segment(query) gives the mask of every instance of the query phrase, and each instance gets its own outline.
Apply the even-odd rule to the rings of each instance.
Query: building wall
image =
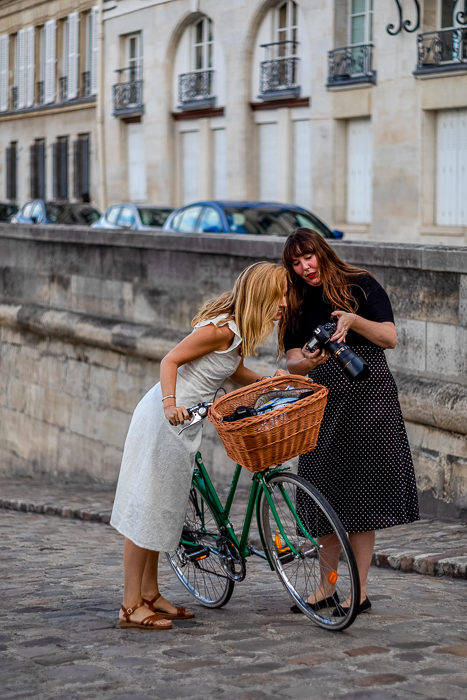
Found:
[[[417,34],[438,29],[434,0],[421,2],[421,25],[416,33],[401,32],[392,37],[386,30],[390,22],[398,24],[395,4],[375,5],[373,40],[373,68],[376,72],[376,84],[364,83],[328,87],[328,52],[348,43],[346,1],[320,3],[313,0],[298,0],[301,97],[309,98],[309,106],[288,99],[269,107],[259,95],[259,64],[265,57],[260,45],[271,37],[270,25],[281,0],[248,0],[243,3],[220,3],[213,0],[150,2],[140,9],[135,0],[123,0],[105,15],[106,72],[105,76],[108,201],[114,201],[128,196],[126,136],[129,125],[112,116],[111,87],[116,78],[113,72],[122,59],[122,37],[133,31],[142,31],[144,44],[143,73],[144,112],[140,117],[146,146],[147,198],[151,203],[178,206],[184,203],[182,162],[184,133],[198,133],[199,165],[197,174],[199,199],[213,197],[213,129],[226,129],[228,199],[255,199],[260,196],[259,167],[261,144],[259,133],[262,124],[277,124],[277,156],[273,164],[278,179],[276,201],[294,201],[293,180],[301,175],[294,172],[293,130],[296,120],[308,121],[311,146],[311,176],[308,201],[315,212],[333,227],[345,230],[348,240],[408,241],[429,244],[466,245],[467,225],[437,225],[435,213],[436,191],[436,117],[439,111],[467,108],[467,70],[414,76],[417,60]],[[216,108],[223,108],[222,117],[208,109],[199,115],[179,109],[176,92],[179,73],[188,71],[188,29],[203,16],[212,18],[217,49],[216,80]],[[370,119],[372,147],[371,166],[371,219],[355,221],[348,216],[346,201],[349,194],[348,132],[355,119]],[[404,7],[403,19],[416,20],[412,8]]]
[[[89,194],[93,203],[98,203],[98,189],[99,177],[96,120],[96,96],[90,88],[89,94],[84,90],[83,73],[91,70],[86,36],[88,16],[95,3],[91,0],[57,0],[53,2],[41,1],[14,2],[0,2],[0,35],[9,35],[8,98],[8,109],[0,111],[0,201],[6,201],[6,150],[13,141],[17,146],[17,192],[16,203],[21,206],[32,197],[30,177],[30,146],[38,139],[45,139],[46,153],[46,180],[45,195],[47,200],[54,199],[52,146],[58,137],[69,136],[68,161],[68,199],[74,202],[73,143],[79,134],[90,134],[90,176],[91,190]],[[35,28],[33,73],[32,78],[34,89],[33,104],[17,109],[12,98],[12,91],[18,84],[17,36],[19,31],[31,27]],[[45,78],[41,73],[41,31],[48,20],[57,20],[54,82],[55,100],[46,104],[40,101],[38,83]],[[78,75],[78,92],[76,98],[62,100],[60,96],[60,78],[67,75],[66,59],[64,48],[66,19],[72,13],[78,13],[78,35],[76,68]]]
[[[202,301],[230,288],[240,271],[257,259],[280,260],[283,241],[270,237],[249,237],[247,248],[244,236],[113,233],[70,227],[29,227],[0,225],[0,470],[7,474],[52,474],[71,479],[116,479],[127,427],[137,402],[159,377],[159,360],[190,331],[190,322]],[[341,258],[371,270],[386,288],[393,302],[399,341],[396,349],[385,352],[398,384],[403,412],[413,452],[423,512],[452,516],[467,513],[467,371],[465,348],[467,340],[467,269],[465,248],[345,242],[333,244]],[[202,451],[218,480],[228,480],[232,464],[225,456],[212,426],[207,425]],[[246,362],[263,374],[270,374],[276,365],[273,339],[257,356]]]

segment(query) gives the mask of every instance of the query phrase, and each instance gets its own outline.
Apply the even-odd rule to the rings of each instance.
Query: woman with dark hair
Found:
[[[370,609],[371,604],[367,596],[366,581],[372,558],[376,530],[418,520],[418,502],[413,464],[394,380],[387,366],[384,349],[396,347],[397,338],[392,308],[385,290],[370,273],[341,260],[326,241],[315,231],[299,227],[286,239],[282,261],[289,274],[288,303],[279,328],[279,349],[285,350],[288,369],[292,373],[312,376],[312,380],[329,388],[328,400],[315,450],[300,457],[298,473],[312,483],[332,504],[348,533],[359,569],[361,588],[360,613]],[[370,365],[370,377],[365,381],[353,383],[348,380],[336,360],[325,350],[308,351],[305,347],[316,327],[331,320],[338,325],[332,339],[347,344]],[[335,606],[334,615],[343,615],[351,601],[335,601],[335,589],[323,574],[319,587],[308,598],[309,604],[318,608]],[[337,570],[340,548],[335,534],[320,537],[323,557],[329,566]],[[295,605],[291,611],[301,612]]]

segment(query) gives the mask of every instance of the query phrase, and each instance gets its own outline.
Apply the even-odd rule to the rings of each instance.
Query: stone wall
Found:
[[[121,233],[66,227],[27,227],[0,225],[0,472],[23,474],[44,474],[65,478],[115,480],[129,420],[137,401],[158,379],[160,358],[190,330],[190,321],[202,301],[230,288],[239,271],[257,259],[279,260],[284,241],[278,238],[213,235],[180,235]],[[451,516],[467,513],[467,249],[410,245],[336,242],[334,247],[342,258],[371,270],[388,290],[394,307],[399,340],[397,348],[386,353],[398,383],[403,411],[414,455],[423,511]],[[226,479],[231,467],[211,426],[207,426],[203,452],[216,477]],[[274,345],[272,341],[247,363],[267,374],[274,367]]]

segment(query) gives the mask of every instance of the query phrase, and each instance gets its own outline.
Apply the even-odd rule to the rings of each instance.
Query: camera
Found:
[[[325,349],[335,358],[342,368],[346,377],[352,382],[361,381],[367,379],[370,374],[370,367],[365,361],[354,353],[346,344],[335,341],[331,341],[331,337],[337,331],[337,325],[331,321],[314,329],[312,338],[306,345],[306,349],[310,352],[314,352],[318,349]]]

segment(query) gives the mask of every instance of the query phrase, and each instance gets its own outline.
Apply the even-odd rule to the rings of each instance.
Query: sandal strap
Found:
[[[151,615],[143,619],[139,624],[146,626],[152,626],[152,623],[158,621],[158,620],[162,620],[166,621],[164,617],[161,615],[156,613],[156,614]]]
[[[150,600],[142,598],[143,603],[147,605],[150,609],[154,610],[154,605],[157,600],[161,597],[161,593],[158,593],[154,598]]]
[[[125,618],[128,622],[128,619],[134,611],[143,606],[144,602],[140,603],[126,609],[122,603],[121,607]]]

